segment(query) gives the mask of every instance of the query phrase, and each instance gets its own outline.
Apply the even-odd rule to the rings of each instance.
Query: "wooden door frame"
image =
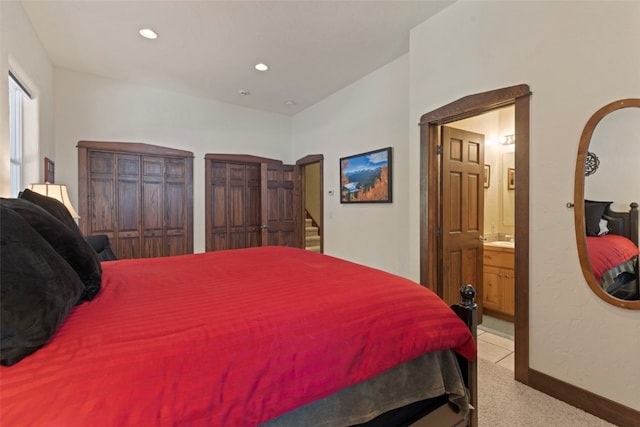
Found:
[[[515,250],[515,378],[527,385],[529,381],[529,247],[529,136],[530,90],[528,85],[523,84],[467,96],[421,116],[420,128],[420,280],[423,285],[432,288],[437,287],[439,258],[441,254],[436,229],[440,222],[439,213],[440,190],[439,185],[439,161],[437,150],[439,126],[510,105],[515,105],[515,137],[517,141],[515,155],[516,174],[515,232],[517,243]]]
[[[320,187],[319,191],[320,197],[320,217],[321,225],[319,233],[320,233],[320,253],[324,253],[324,204],[323,173],[323,166],[324,156],[321,154],[311,154],[313,155],[308,155],[296,161],[296,165],[300,167],[300,200],[301,210],[300,217],[301,219],[300,230],[304,230],[305,206],[305,200],[306,196],[305,191],[305,176],[303,172],[304,168],[308,165],[316,163],[319,163],[319,176]],[[304,247],[304,231],[301,231],[301,247]]]

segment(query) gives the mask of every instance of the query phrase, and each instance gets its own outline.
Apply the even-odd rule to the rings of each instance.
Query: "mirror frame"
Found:
[[[585,167],[586,158],[592,136],[596,127],[603,118],[610,113],[625,108],[640,108],[640,98],[628,98],[609,103],[595,112],[588,121],[581,135],[578,150],[575,174],[574,195],[574,220],[577,246],[580,263],[584,277],[592,291],[605,302],[623,308],[640,310],[640,300],[630,301],[618,299],[605,292],[597,282],[592,270],[588,255],[586,240],[584,209]]]

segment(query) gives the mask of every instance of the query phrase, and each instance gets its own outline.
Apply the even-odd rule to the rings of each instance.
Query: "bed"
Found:
[[[635,300],[640,299],[639,260],[640,251],[638,245],[638,203],[631,203],[629,212],[618,212],[611,209],[612,202],[608,202],[585,200],[585,218],[587,241],[587,246],[590,262],[594,276],[604,291],[615,297],[626,300]]]
[[[2,320],[1,324],[0,415],[3,425],[192,426],[408,425],[424,415],[457,419],[444,425],[474,424],[477,419],[471,404],[475,402],[475,307],[472,287],[463,288],[464,300],[452,309],[426,288],[404,278],[333,257],[288,247],[263,247],[159,258],[89,262],[85,257],[96,251],[86,252],[72,223],[43,200],[1,199]]]

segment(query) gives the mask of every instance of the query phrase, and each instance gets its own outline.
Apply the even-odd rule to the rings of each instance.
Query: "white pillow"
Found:
[[[608,221],[604,219],[600,219],[599,222],[599,231],[598,236],[600,236],[608,234],[609,230],[607,224],[608,226]]]

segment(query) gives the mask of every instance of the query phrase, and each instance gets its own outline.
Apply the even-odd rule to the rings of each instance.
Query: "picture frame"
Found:
[[[489,164],[485,164],[484,167],[484,188],[489,188],[490,186],[490,166]]]
[[[508,168],[507,171],[507,189],[510,190],[515,190],[515,168]]]
[[[52,184],[55,183],[55,166],[54,162],[50,159],[46,157],[44,159],[44,182]]]
[[[340,158],[340,203],[392,203],[392,147],[388,147],[346,157]]]

